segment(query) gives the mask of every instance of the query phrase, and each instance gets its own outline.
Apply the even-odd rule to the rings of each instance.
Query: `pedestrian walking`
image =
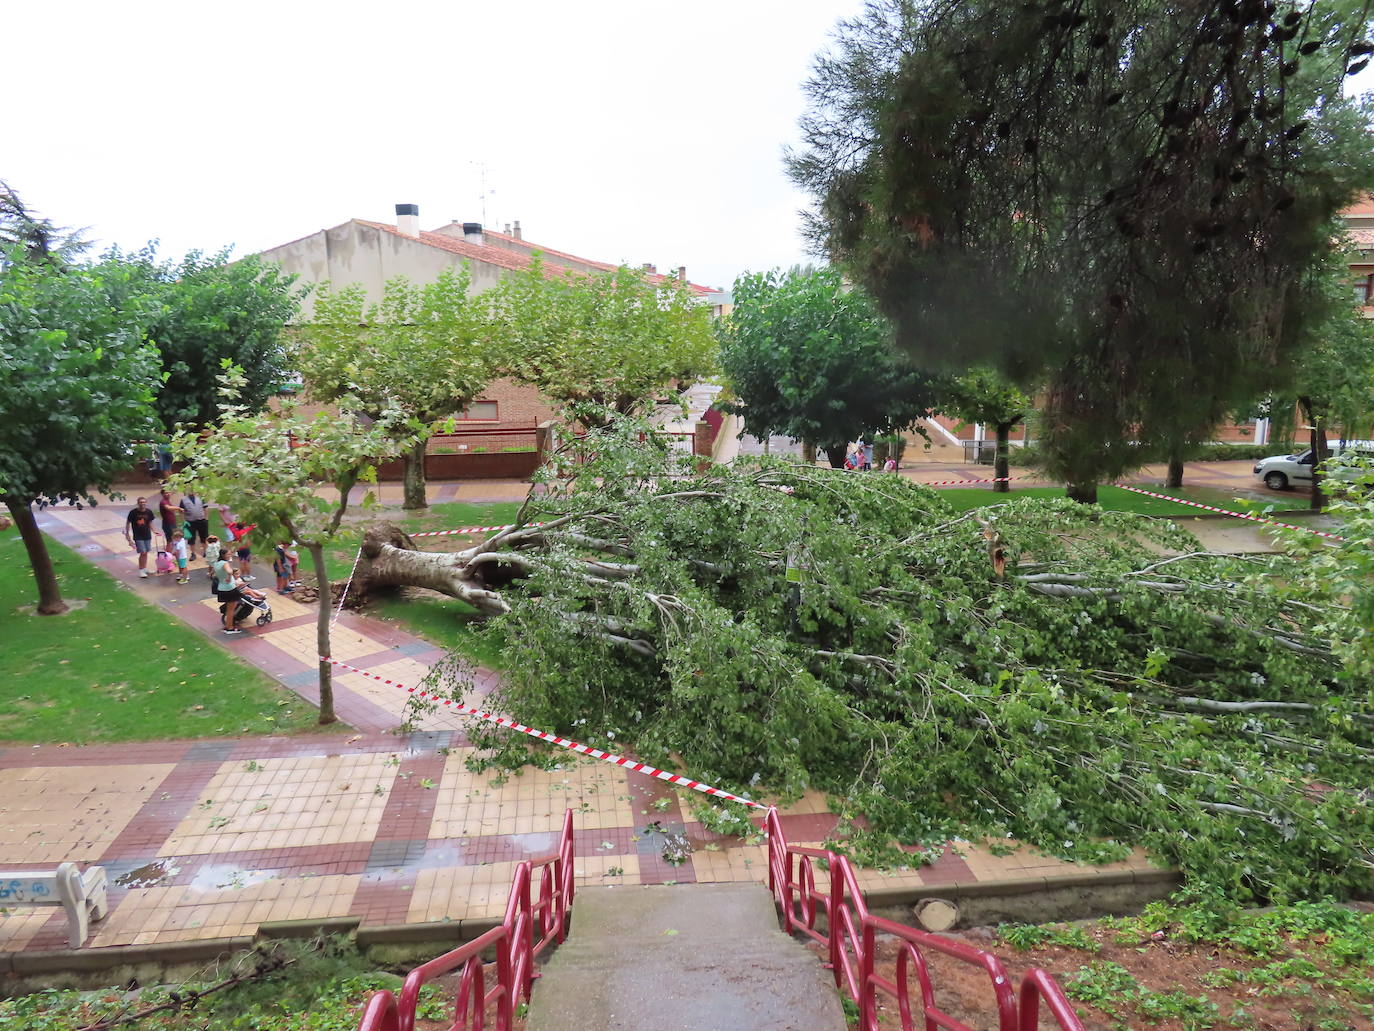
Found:
[[[274,551],[273,571],[276,578],[276,589],[279,594],[286,595],[294,592],[294,588],[291,584],[291,567],[285,544],[280,543],[275,546]]]
[[[189,564],[188,548],[184,533],[178,530],[174,533],[172,545],[172,553],[174,557],[177,569],[177,582],[184,584],[189,582],[188,568]]]
[[[873,466],[873,460],[874,446],[872,442],[860,440],[859,445],[862,457],[862,469],[866,471],[871,471]]]
[[[127,514],[124,532],[125,539],[138,554],[139,577],[147,578],[149,574],[147,568],[148,556],[152,550],[153,527],[157,515],[147,506],[147,499],[139,497],[136,502],[136,507]]]
[[[189,558],[193,560],[196,556],[196,541],[200,541],[200,557],[206,558],[209,535],[209,525],[206,501],[193,493],[187,493],[181,498],[180,507],[185,516],[189,530],[187,536],[189,547]]]

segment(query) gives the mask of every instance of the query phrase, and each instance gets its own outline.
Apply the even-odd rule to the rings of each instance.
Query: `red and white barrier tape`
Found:
[[[951,480],[947,481],[932,481],[926,482],[918,481],[914,481],[917,485],[926,486],[940,486],[985,483],[1010,482],[1016,478],[1012,477],[1003,477],[999,478]]]
[[[655,768],[630,758],[609,753],[517,722],[470,706],[455,705],[452,699],[443,698],[377,675],[330,657],[322,657],[324,661],[445,706],[458,713],[475,717],[595,758],[683,787],[689,788],[711,796],[737,802],[753,808],[766,809],[765,805],[685,777]]]
[[[492,532],[514,528],[517,524],[504,524],[506,525],[476,526],[447,530],[420,532],[409,534],[410,537],[421,537],[451,535],[462,535],[476,533]],[[544,525],[543,523],[535,523],[527,525],[536,526]]]
[[[351,588],[352,583],[356,575],[356,571],[361,557],[362,545],[360,545],[355,555],[355,559],[348,579],[345,584],[337,606],[330,621],[331,627],[336,623],[341,614],[347,596]]]
[[[1230,510],[1185,500],[1127,485],[1118,482],[1117,487],[1131,492],[1166,501],[1211,512],[1278,527],[1304,531],[1325,538],[1341,541],[1346,539],[1339,535],[1283,522],[1265,517]]]

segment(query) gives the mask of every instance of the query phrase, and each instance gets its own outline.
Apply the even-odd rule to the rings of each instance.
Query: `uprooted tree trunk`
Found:
[[[512,535],[499,534],[487,541],[456,553],[431,553],[418,550],[412,539],[394,524],[383,522],[373,526],[366,532],[351,592],[360,600],[376,590],[406,586],[429,589],[465,601],[487,617],[508,612],[510,607],[492,587],[493,583],[509,581],[517,557],[508,555],[505,562],[498,541]]]

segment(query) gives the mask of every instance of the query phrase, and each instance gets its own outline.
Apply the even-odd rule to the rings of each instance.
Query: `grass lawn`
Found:
[[[1174,518],[1193,517],[1204,514],[1201,510],[1137,494],[1114,486],[1105,485],[1098,488],[1098,505],[1108,510]],[[1027,497],[1064,498],[1064,489],[1060,487],[1013,488],[1011,494],[997,494],[986,488],[937,488],[939,495],[960,512]],[[1237,511],[1245,511],[1247,506],[1238,503],[1233,494],[1221,489],[1185,487],[1171,491],[1156,490],[1155,493],[1168,493],[1183,499]]]
[[[60,616],[40,617],[33,613],[37,598],[26,553],[17,532],[0,533],[0,735],[11,741],[92,743],[241,734],[298,732],[317,728],[315,708],[150,603],[66,547],[49,538],[48,546],[66,601],[83,606]],[[329,730],[350,729],[336,723]]]

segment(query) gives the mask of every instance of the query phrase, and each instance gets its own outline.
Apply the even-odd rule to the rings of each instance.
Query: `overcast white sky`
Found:
[[[157,237],[166,256],[233,245],[240,256],[355,218],[392,221],[395,203],[417,203],[426,230],[452,220],[482,221],[481,166],[486,168],[486,223],[496,228],[520,219],[527,239],[598,260],[687,268],[693,282],[728,287],[738,273],[806,260],[797,211],[807,203],[782,172],[781,153],[805,105],[800,87],[838,20],[858,13],[862,0],[695,0],[689,4],[636,0],[318,3],[248,0],[225,4],[67,1],[11,4],[5,16],[7,101],[0,174],[34,210],[63,226],[87,226],[98,243],[135,247]]]

